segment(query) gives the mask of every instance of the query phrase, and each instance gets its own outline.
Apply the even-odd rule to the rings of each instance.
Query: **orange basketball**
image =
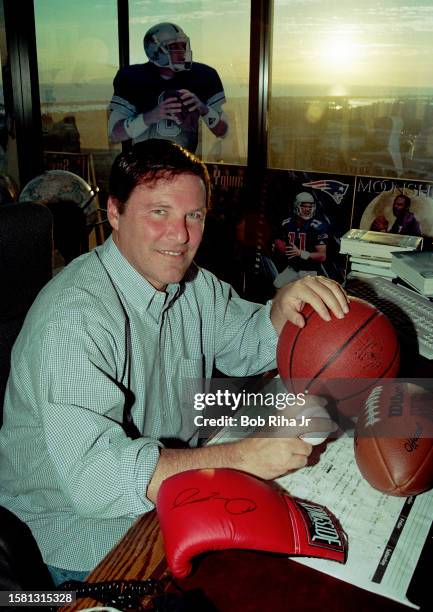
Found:
[[[341,319],[335,317],[329,322],[324,321],[309,304],[302,311],[306,324],[302,329],[289,322],[284,326],[277,345],[277,364],[279,373],[287,388],[294,393],[305,392],[332,398],[337,401],[359,398],[375,384],[378,379],[396,377],[399,366],[399,346],[395,330],[386,316],[373,306],[361,299],[351,297],[349,313]]]

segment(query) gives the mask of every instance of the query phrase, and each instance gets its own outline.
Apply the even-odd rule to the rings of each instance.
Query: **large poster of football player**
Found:
[[[273,285],[277,288],[305,274],[321,274],[339,281],[344,281],[345,257],[339,255],[340,238],[350,227],[353,198],[354,177],[342,175],[333,175],[295,171],[270,170],[268,180],[266,216],[270,229],[270,239],[262,254],[262,258],[269,258],[265,266],[274,276]]]
[[[133,144],[153,138],[174,141],[192,152],[197,152],[200,120],[216,137],[223,138],[228,132],[228,119],[222,108],[226,101],[223,86],[218,73],[213,67],[193,60],[190,39],[177,24],[163,22],[152,26],[145,34],[143,42],[145,52],[149,61],[120,68],[113,81],[114,90],[109,107],[108,129],[110,139],[112,143],[128,141]]]
[[[388,179],[373,177],[356,177],[354,211],[352,223],[352,227],[390,233],[411,235],[424,237],[425,248],[431,246],[433,235],[433,184],[428,182],[392,178]]]

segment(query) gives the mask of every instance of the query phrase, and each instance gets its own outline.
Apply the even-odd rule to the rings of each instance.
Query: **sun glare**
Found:
[[[352,68],[355,60],[358,59],[358,47],[354,41],[343,37],[336,33],[333,38],[323,42],[320,52],[320,58],[323,68],[339,71],[345,71]]]

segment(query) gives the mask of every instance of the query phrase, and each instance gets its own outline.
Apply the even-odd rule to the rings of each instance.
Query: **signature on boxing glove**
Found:
[[[229,514],[237,515],[252,512],[258,507],[252,499],[240,497],[222,497],[218,491],[214,491],[207,495],[202,495],[200,489],[194,487],[185,489],[178,493],[174,499],[172,509],[182,507],[186,505],[214,501],[222,501],[225,511]]]

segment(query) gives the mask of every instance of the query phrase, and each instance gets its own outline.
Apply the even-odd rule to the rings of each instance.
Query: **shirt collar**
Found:
[[[97,248],[98,252],[103,263],[113,282],[129,304],[132,304],[138,311],[149,311],[157,318],[159,318],[160,313],[168,307],[178,296],[181,290],[181,285],[177,283],[168,284],[165,292],[156,289],[140,274],[135,269],[121,253],[110,236],[103,245]]]

